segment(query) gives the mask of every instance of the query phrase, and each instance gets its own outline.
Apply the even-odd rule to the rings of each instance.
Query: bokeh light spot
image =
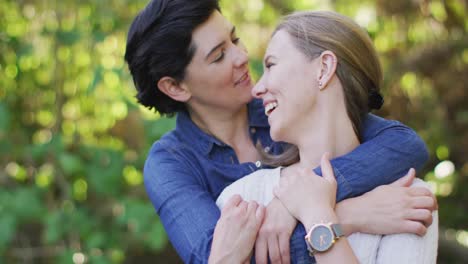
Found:
[[[141,172],[136,169],[135,167],[131,166],[126,166],[123,171],[123,174],[125,179],[128,184],[132,186],[136,186],[141,185],[143,181],[143,177]]]
[[[77,179],[73,184],[73,195],[75,199],[79,201],[83,201],[87,199],[87,194],[88,186],[87,182],[83,179]]]
[[[455,170],[455,166],[453,163],[453,162],[447,160],[441,162],[435,167],[434,172],[436,177],[440,179],[445,178],[453,174]]]

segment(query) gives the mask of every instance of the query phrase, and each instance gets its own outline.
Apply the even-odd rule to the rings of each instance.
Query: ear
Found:
[[[177,101],[182,102],[186,102],[191,98],[191,94],[187,88],[179,82],[174,79],[170,77],[165,76],[158,81],[157,85],[159,90],[171,98]]]
[[[335,74],[336,69],[337,65],[337,58],[335,54],[331,51],[327,50],[323,52],[322,53],[319,58],[320,68],[320,73],[318,77],[319,90],[320,89],[321,90],[325,89],[332,79]]]

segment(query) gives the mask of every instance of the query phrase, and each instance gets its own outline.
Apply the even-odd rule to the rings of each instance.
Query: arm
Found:
[[[179,155],[180,151],[158,142],[153,147],[145,164],[144,173],[145,186],[148,194],[157,212],[169,238],[179,255],[185,263],[216,263],[241,263],[248,259],[251,254],[256,235],[263,219],[264,211],[263,206],[259,206],[254,202],[245,202],[239,197],[233,201],[228,202],[220,216],[220,212],[213,199],[211,194],[199,174],[200,173],[196,166],[192,166],[188,158],[184,158]]]
[[[188,164],[182,161],[179,161],[176,153],[165,146],[158,142],[153,148],[149,155],[144,168],[144,182],[148,196],[156,210],[168,236],[172,244],[182,259],[186,263],[206,263],[209,257],[213,234],[217,221],[220,216],[220,211],[209,194],[196,179],[195,170],[190,168]]]
[[[324,172],[323,178],[316,175],[310,175],[310,171],[304,169],[293,175],[281,178],[279,187],[275,188],[274,193],[276,197],[280,200],[292,215],[296,218],[309,230],[314,224],[327,223],[338,223],[338,219],[334,211],[336,198],[337,183],[334,177],[332,167],[328,160],[328,156],[326,153],[322,158],[321,165]],[[327,250],[323,252],[315,252],[314,255],[317,263],[358,263],[358,261],[345,237],[341,237]],[[318,242],[315,237],[313,240]]]
[[[378,186],[390,183],[405,175],[409,168],[413,168],[420,169],[428,159],[428,154],[424,143],[421,139],[413,130],[398,122],[384,119],[371,114],[368,114],[363,124],[363,141],[361,145],[351,152],[343,156],[336,158],[331,161],[338,185],[337,201],[360,195],[373,189]],[[321,176],[321,168],[315,168],[314,172]]]
[[[419,186],[415,186],[409,187],[413,182],[415,175],[414,169],[411,169],[406,176],[396,181],[389,185],[380,186],[373,190],[361,196],[353,198],[347,199],[337,204],[335,210],[343,227],[343,232],[347,235],[357,232],[377,234],[413,233],[422,236],[426,233],[427,227],[431,226],[433,220],[431,212],[437,209],[437,201],[434,195],[426,188]]]

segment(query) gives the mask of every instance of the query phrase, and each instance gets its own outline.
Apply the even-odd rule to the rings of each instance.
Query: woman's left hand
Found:
[[[318,221],[327,220],[323,218],[324,214],[334,214],[334,209],[336,202],[336,197],[337,185],[332,166],[331,166],[328,153],[325,153],[321,159],[321,166],[323,177],[318,176],[311,170],[301,169],[296,172],[281,178],[279,186],[274,189],[275,196],[280,200],[293,216],[304,224],[311,221]]]

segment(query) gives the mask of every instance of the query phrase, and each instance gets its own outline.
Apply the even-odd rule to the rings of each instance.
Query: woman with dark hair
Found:
[[[347,237],[342,231],[340,220],[335,212],[336,184],[328,157],[319,157],[327,151],[332,158],[345,155],[360,145],[361,120],[370,111],[369,103],[372,93],[378,93],[382,79],[382,73],[378,56],[368,35],[357,23],[342,15],[332,12],[317,11],[313,12],[300,12],[287,16],[277,27],[268,46],[264,61],[264,74],[252,91],[255,97],[262,99],[271,129],[270,134],[274,140],[291,143],[289,150],[280,155],[265,155],[264,162],[277,166],[291,166],[283,170],[280,177],[281,168],[259,170],[235,182],[226,188],[216,200],[221,209],[225,200],[234,194],[239,194],[245,200],[268,204],[276,187],[276,195],[292,215],[309,230],[306,242],[319,263],[370,263],[435,263],[437,254],[437,212],[433,213],[434,222],[428,229],[427,234],[420,238],[412,234],[400,234],[384,236],[357,233]],[[323,178],[311,174],[312,169],[319,165],[324,169]],[[417,201],[419,209],[432,202],[429,196]],[[430,210],[414,210],[414,214],[431,214]],[[425,186],[421,180],[417,179],[414,186]]]
[[[174,247],[185,262],[197,263],[225,261],[242,262],[249,256],[240,252],[255,243],[255,257],[258,262],[265,262],[268,256],[272,262],[297,262],[310,260],[304,238],[305,230],[277,198],[273,199],[265,209],[253,202],[249,203],[233,197],[229,207],[220,212],[214,201],[226,186],[248,174],[265,166],[260,162],[261,155],[254,145],[258,142],[271,154],[281,154],[284,144],[274,143],[269,134],[269,125],[260,100],[253,100],[251,90],[253,85],[249,74],[247,52],[237,36],[234,26],[222,16],[216,0],[153,0],[136,17],[129,31],[125,57],[136,86],[138,102],[165,115],[177,114],[176,128],[164,136],[152,146],[145,164],[144,175],[146,190]],[[352,153],[331,160],[337,181],[337,201],[363,194],[382,184],[388,184],[403,176],[410,167],[420,168],[427,159],[427,152],[421,139],[409,128],[395,121],[388,121],[372,115],[364,115],[362,122],[361,144]],[[400,216],[389,223],[382,213],[366,216],[374,225],[361,226],[361,230],[371,232],[391,231],[423,234],[432,218]],[[349,219],[356,218],[352,211],[364,207],[370,211],[377,206],[375,196],[381,197],[389,193],[375,190],[371,199],[349,199],[343,218]],[[392,195],[397,199],[413,199],[405,189],[400,196]],[[321,175],[320,168],[315,168],[315,172]],[[242,227],[244,223],[249,227],[247,231]]]

